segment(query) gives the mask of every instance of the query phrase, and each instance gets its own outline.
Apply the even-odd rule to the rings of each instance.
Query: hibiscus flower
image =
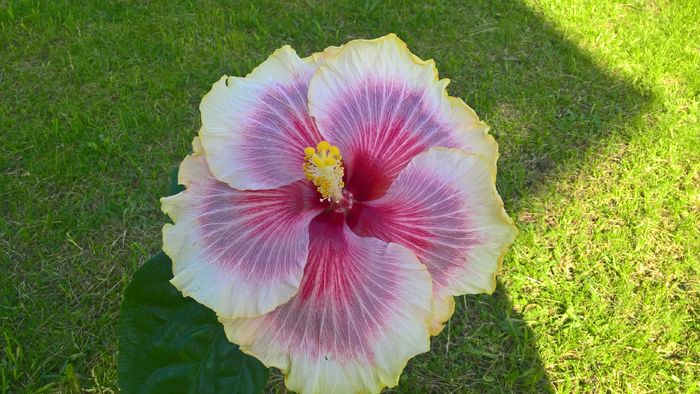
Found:
[[[429,336],[438,334],[454,310],[454,296],[470,293],[491,293],[495,288],[495,276],[506,249],[516,234],[495,187],[497,146],[487,127],[461,99],[447,96],[447,79],[439,79],[434,62],[417,59],[394,34],[373,40],[355,40],[303,59],[288,45],[279,49],[245,78],[223,76],[201,102],[202,126],[191,153],[180,165],[179,181],[187,190],[162,200],[162,208],[175,222],[163,227],[163,248],[173,261],[173,284],[184,294],[217,312],[229,340],[267,365],[281,369],[288,389],[302,393],[376,392],[395,385],[409,358],[429,350]]]

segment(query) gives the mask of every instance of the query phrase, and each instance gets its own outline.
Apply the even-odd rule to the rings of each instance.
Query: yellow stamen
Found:
[[[315,149],[307,146],[304,150],[306,162],[303,167],[306,177],[315,185],[322,196],[322,201],[327,200],[332,200],[337,203],[341,201],[342,197],[342,190],[344,186],[343,178],[344,172],[340,150],[326,141],[320,141]]]

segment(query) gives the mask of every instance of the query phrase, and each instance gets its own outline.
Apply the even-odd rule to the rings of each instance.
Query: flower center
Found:
[[[326,141],[321,141],[316,148],[308,147],[304,149],[305,157],[305,161],[303,168],[307,179],[311,181],[317,188],[318,192],[322,195],[321,201],[330,201],[338,203],[343,199],[343,191],[344,183],[342,179],[344,174],[342,159],[339,149]]]

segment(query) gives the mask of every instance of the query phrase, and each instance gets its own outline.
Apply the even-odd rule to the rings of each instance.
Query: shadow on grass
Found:
[[[405,40],[413,51],[422,58],[434,58],[442,75],[452,80],[449,88],[451,95],[463,97],[490,126],[500,146],[498,187],[511,216],[517,216],[518,201],[534,194],[560,171],[575,171],[587,153],[605,144],[612,137],[624,140],[624,127],[638,117],[649,96],[600,68],[592,59],[541,16],[518,1],[488,1],[466,4],[456,1],[437,4],[413,4],[368,2],[363,4],[343,3],[328,7],[322,3],[299,6],[286,10],[288,17],[296,18],[298,28],[280,34],[303,56],[328,45],[337,45],[353,38],[379,36],[393,31]],[[416,357],[409,364],[395,392],[551,392],[553,388],[539,355],[536,336],[523,317],[514,307],[507,289],[509,278],[507,257],[503,277],[494,296],[481,295],[458,297],[456,312],[446,330],[432,341],[432,352]],[[274,5],[258,8],[258,20],[240,21],[253,31],[277,11]],[[280,390],[280,380],[272,379],[269,391]]]
[[[520,313],[514,310],[508,295],[500,281],[494,295],[482,295],[458,297],[455,313],[443,332],[433,339],[430,353],[417,357],[409,366],[396,391],[403,393],[416,393],[416,387],[420,387],[420,392],[448,393],[477,392],[536,392],[541,393],[553,391],[538,353],[535,335]]]

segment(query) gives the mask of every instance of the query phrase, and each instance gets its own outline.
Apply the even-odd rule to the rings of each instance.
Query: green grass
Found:
[[[160,248],[160,227],[166,219],[159,211],[158,197],[166,193],[169,172],[186,153],[199,124],[198,101],[222,74],[244,75],[282,44],[289,43],[303,55],[359,37],[374,37],[394,31],[421,57],[435,59],[442,75],[451,78],[450,94],[463,97],[491,126],[502,150],[497,184],[510,214],[521,232],[507,257],[496,294],[461,297],[449,326],[433,342],[433,350],[410,361],[396,393],[529,392],[695,392],[700,390],[700,23],[700,5],[694,0],[483,1],[433,4],[392,2],[301,2],[291,5],[210,2],[199,7],[184,2],[86,3],[0,1],[0,329],[0,385],[2,392],[115,391],[118,309],[124,289],[135,269]],[[268,390],[281,391],[280,375],[273,375]]]

